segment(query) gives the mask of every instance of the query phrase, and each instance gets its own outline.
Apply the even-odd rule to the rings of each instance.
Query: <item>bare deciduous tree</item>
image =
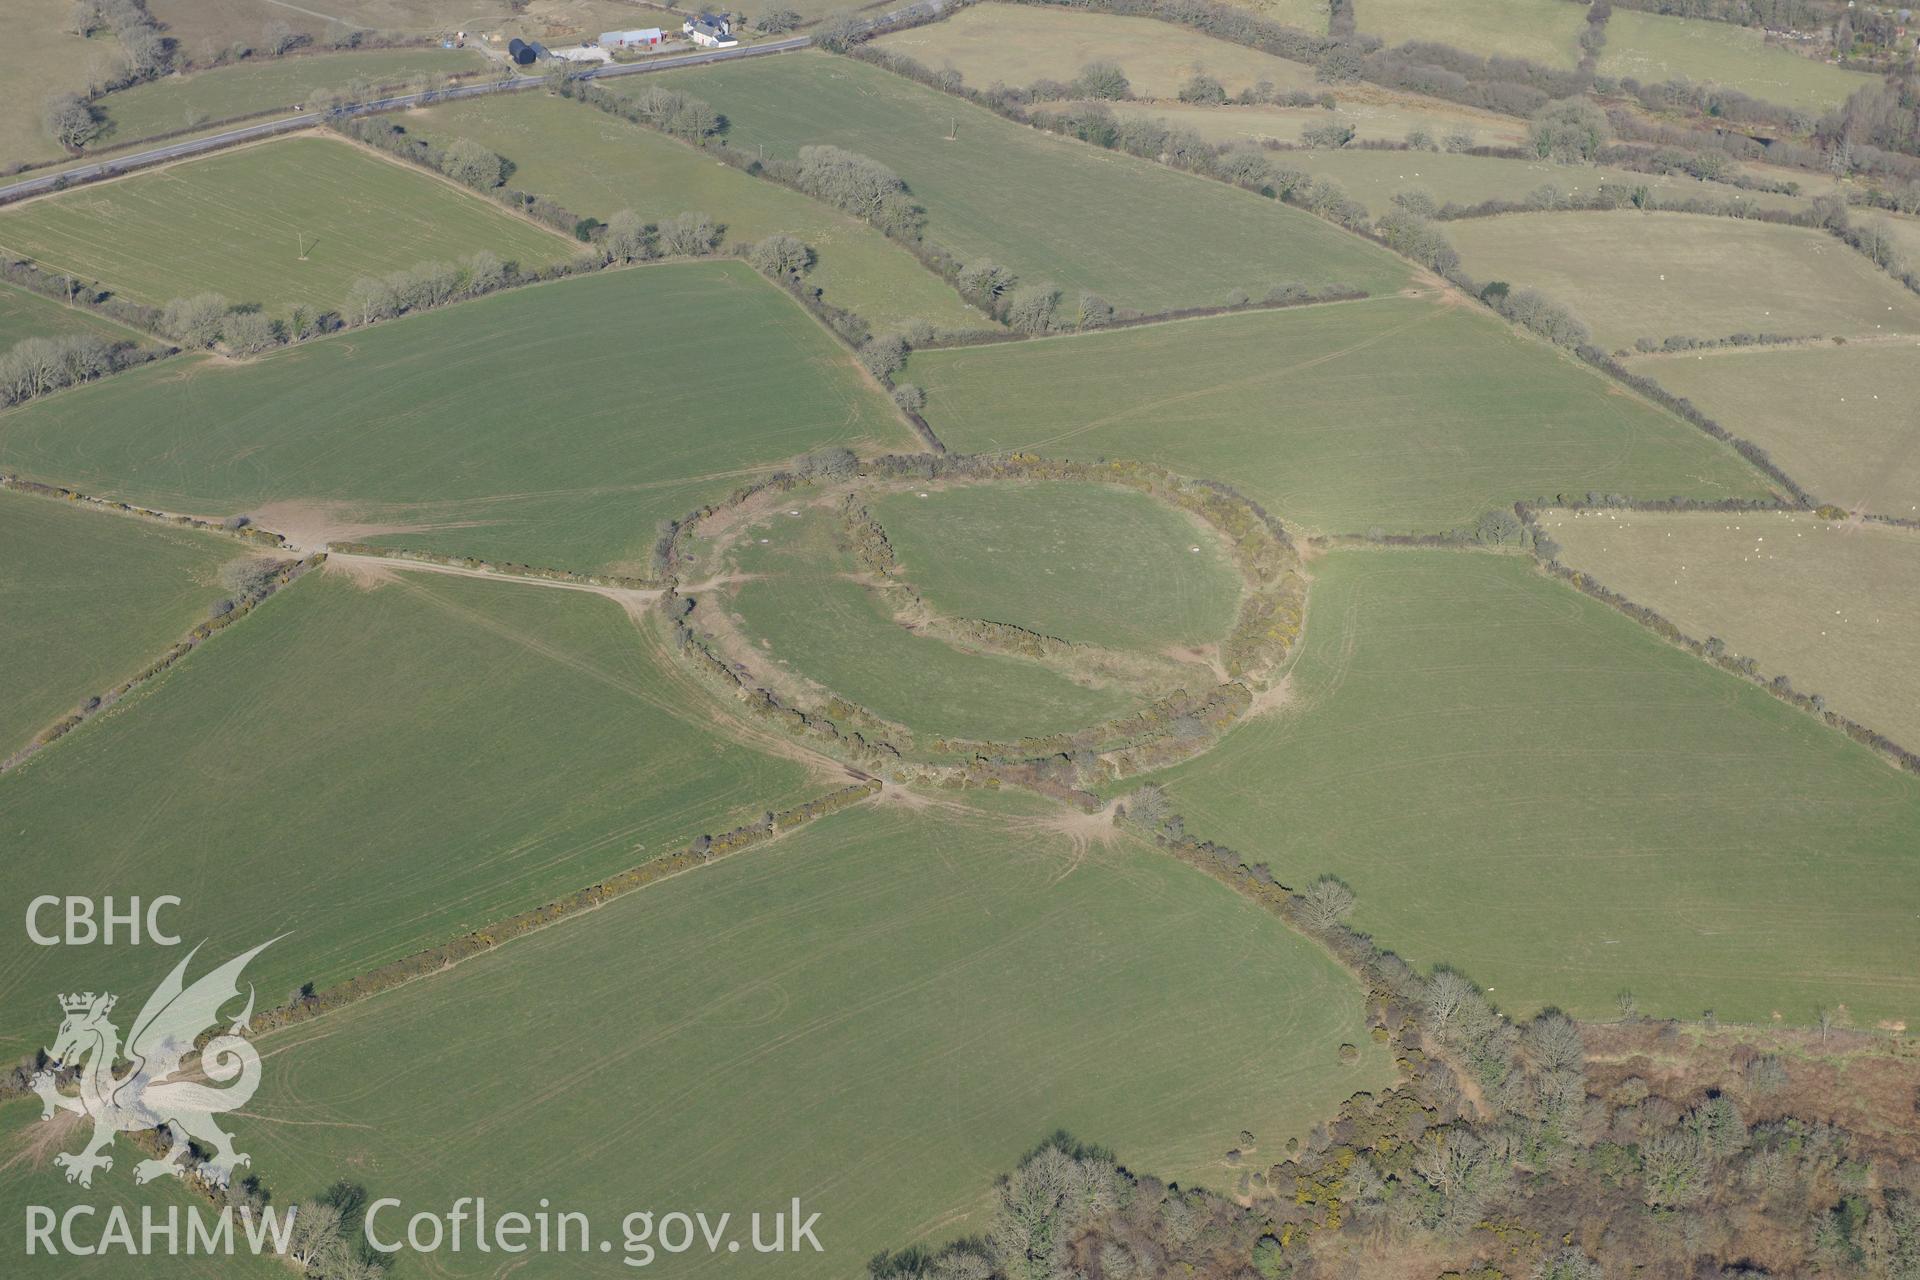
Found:
[[[1300,906],[1301,917],[1308,927],[1322,931],[1333,928],[1352,911],[1356,900],[1351,888],[1331,875],[1321,877],[1301,895]]]
[[[161,328],[184,346],[196,348],[210,348],[221,336],[222,324],[230,307],[224,296],[210,292],[169,301],[162,311]]]
[[[659,229],[660,250],[667,255],[704,256],[712,253],[720,238],[719,230],[707,214],[699,212],[685,212],[661,222]]]
[[[754,267],[767,275],[788,279],[797,278],[810,270],[816,259],[812,248],[794,236],[783,234],[766,236],[750,249],[749,260]]]
[[[621,262],[643,260],[654,256],[656,249],[653,229],[633,209],[622,209],[612,215],[607,224],[605,247],[611,260]]]
[[[57,93],[47,99],[43,114],[43,122],[49,135],[62,146],[76,151],[98,137],[104,127],[104,121],[95,109],[75,93]]]

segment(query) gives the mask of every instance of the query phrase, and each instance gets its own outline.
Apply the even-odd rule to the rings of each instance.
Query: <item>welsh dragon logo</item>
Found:
[[[182,979],[198,947],[188,954],[145,1002],[123,1045],[118,1027],[109,1019],[118,997],[90,992],[59,997],[64,1016],[55,1042],[46,1052],[52,1068],[37,1073],[31,1084],[43,1101],[43,1122],[63,1110],[93,1119],[92,1136],[83,1150],[54,1157],[70,1182],[89,1187],[95,1170],[111,1170],[114,1161],[107,1152],[118,1132],[164,1129],[171,1146],[160,1158],[140,1161],[133,1171],[138,1184],[166,1175],[184,1176],[189,1138],[214,1154],[197,1170],[201,1178],[217,1186],[229,1183],[237,1166],[251,1162],[215,1122],[215,1115],[243,1106],[258,1088],[261,1067],[258,1053],[243,1036],[253,1012],[252,987],[241,1015],[204,1047],[193,1070],[181,1067],[202,1032],[220,1026],[220,1008],[239,996],[238,979],[246,964],[273,940],[269,940],[186,986]],[[58,1069],[78,1065],[77,1096],[60,1092]],[[115,1075],[115,1064],[128,1063],[125,1074]]]

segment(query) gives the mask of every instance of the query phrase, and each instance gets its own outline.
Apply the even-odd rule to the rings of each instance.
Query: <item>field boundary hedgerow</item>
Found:
[[[501,262],[483,250],[452,265],[424,261],[382,277],[363,277],[360,282],[386,290],[374,310],[357,319],[336,309],[308,313],[299,332],[276,320],[265,346],[234,350],[224,336],[214,337],[205,345],[179,346],[161,330],[157,309],[143,308],[154,313],[153,332],[167,344],[162,349],[122,343],[124,351],[144,358],[120,360],[109,373],[74,382],[27,397],[34,401],[166,358],[189,355],[220,354],[241,364],[285,349],[510,292],[608,272],[689,263],[747,259],[731,254],[666,254],[628,259],[612,256],[588,242],[586,251],[531,270],[515,262]],[[789,282],[768,276],[849,348],[859,348],[836,323],[835,314],[852,315],[806,295]],[[28,258],[10,262],[9,270],[27,269],[43,277],[47,274]],[[220,320],[244,313],[237,307]],[[482,267],[499,269],[490,277]],[[492,257],[491,267],[481,261]]]
[[[579,272],[670,260],[686,255],[644,256],[657,251],[650,237],[658,232],[654,224],[648,224],[636,249],[640,256],[628,256],[623,246],[612,243],[612,226],[591,218],[580,218],[549,197],[504,186],[480,191],[442,172],[434,161],[432,144],[406,145],[406,133],[390,123],[380,130],[381,117],[337,122],[335,128],[354,141],[398,163],[408,164],[497,202],[557,232],[565,223],[587,252],[573,261],[588,265],[597,255],[598,264],[580,266]],[[718,156],[748,177],[767,179],[807,200],[837,208],[793,184],[779,182],[760,165],[736,161],[732,150],[701,135],[692,139],[633,106],[627,99],[593,85],[568,78],[552,96],[588,105],[705,155]],[[873,325],[857,312],[827,301],[819,291],[804,287],[805,269],[785,273],[754,261],[754,246],[741,245],[728,254],[706,253],[692,257],[738,256],[784,290],[850,350],[857,351],[873,334]],[[897,403],[903,418],[930,449],[942,453],[946,448],[918,412]],[[933,271],[931,264],[909,244],[877,227],[890,243],[908,251],[921,267]],[[802,236],[776,231],[757,244],[785,235],[813,251]],[[882,388],[891,391],[891,382],[882,374],[869,369]],[[499,156],[500,161],[512,164],[511,157]]]
[[[138,334],[160,337],[159,329],[160,310],[126,300],[110,290],[97,289],[90,285],[82,287],[75,278],[46,271],[32,258],[7,253],[0,262],[0,272],[9,283],[39,295],[86,311]]]
[[[1111,304],[1089,288],[1083,291],[1077,320],[1060,303],[1061,290],[1042,276],[1027,281],[985,256],[969,261],[927,234],[929,211],[918,203],[916,193],[888,166],[844,147],[798,139],[799,160],[734,145],[725,134],[731,125],[706,102],[671,88],[652,88],[644,95],[615,94],[595,82],[575,80],[561,83],[554,90],[624,119],[659,130],[747,174],[768,180],[861,219],[915,257],[970,306],[1013,329],[1037,332],[1072,332],[1136,320],[1145,322],[1187,312],[1190,308],[1164,305],[1153,311]],[[972,340],[973,332],[942,331],[915,339]],[[1298,300],[1304,286],[1282,283],[1268,292]],[[868,47],[837,42],[860,61],[879,56]],[[1346,294],[1348,287],[1329,283],[1315,287],[1334,296]],[[1248,296],[1245,288],[1223,288],[1232,304]],[[872,198],[851,188],[873,186]],[[1014,123],[1033,123],[1016,113]],[[975,280],[969,272],[988,274]],[[907,325],[904,330],[932,327]]]
[[[677,851],[622,871],[547,903],[482,926],[440,946],[429,948],[319,991],[304,990],[291,1001],[255,1015],[252,1026],[263,1033],[295,1025],[449,969],[462,962],[584,914],[641,889],[764,844],[824,816],[874,798],[884,789],[879,779],[864,779],[793,807],[768,814],[761,821],[715,835],[700,835]]]
[[[653,131],[718,160],[751,177],[761,179],[867,223],[912,256],[921,266],[954,288],[960,260],[948,250],[917,234],[907,235],[870,217],[863,218],[770,169],[761,157],[748,157],[718,135],[719,117],[702,124],[712,109],[698,99],[684,98],[686,104],[697,108],[683,113],[694,123],[677,129],[671,119],[661,119],[631,98],[589,81],[564,80],[557,95]],[[853,313],[833,309],[859,322],[843,328],[829,313],[822,316],[851,346],[859,346],[869,331],[864,320]]]
[[[77,709],[41,730],[24,746],[0,760],[0,774],[11,771],[100,712],[105,711],[142,686],[160,676],[212,636],[253,611],[258,605],[326,560],[324,553],[291,560],[273,561],[273,571],[246,586],[224,602],[228,607],[190,629],[186,635],[132,676],[91,697]],[[59,486],[27,480],[0,471],[0,489],[67,504],[106,515],[224,535],[265,551],[285,549],[284,537],[246,522],[214,521],[200,517],[168,513]]]
[[[698,836],[679,850],[619,872],[545,904],[496,920],[437,946],[428,948],[318,991],[308,984],[286,1003],[253,1013],[249,1033],[255,1037],[291,1027],[446,971],[466,961],[588,913],[639,890],[773,841],[815,820],[879,796],[885,784],[864,776],[860,781],[721,834]],[[0,1077],[0,1101],[27,1093],[27,1087],[12,1075]],[[202,1035],[200,1045],[221,1032],[214,1027]]]
[[[1376,296],[1363,290],[1337,284],[1302,291],[1299,296],[1276,296],[1239,303],[1171,309],[1166,311],[1114,317],[1099,324],[1036,332],[1016,330],[936,334],[932,339],[912,344],[912,349],[930,351],[1076,337],[1113,330],[1204,319],[1250,311],[1279,310],[1300,307],[1365,301]]]
[[[1501,505],[1484,514],[1476,527],[1458,526],[1448,530],[1413,533],[1392,533],[1379,528],[1364,532],[1338,531],[1308,535],[1302,541],[1318,550],[1351,547],[1456,550],[1501,553],[1512,553],[1530,548],[1534,530],[1515,521],[1507,506]],[[1639,499],[1590,491],[1583,496],[1562,493],[1519,500],[1533,509],[1557,508],[1572,511],[1628,511],[1662,513],[1792,512],[1813,510],[1774,499],[1735,498],[1715,499],[1679,497],[1660,499]],[[1827,519],[1845,515],[1836,507],[1823,506],[1813,512]]]
[[[483,190],[406,155],[374,145],[344,127],[347,121],[330,121],[330,127],[317,136],[332,138],[386,163],[421,172],[430,178],[468,197],[489,198],[510,215],[570,245],[577,244],[590,249],[592,244],[580,240],[573,230],[582,220],[550,200],[565,225],[548,220],[533,211],[535,203],[543,197],[517,201],[507,198],[524,194],[505,186]]]
[[[37,733],[29,743],[0,760],[0,775],[14,770],[97,715],[108,710],[134,692],[163,675],[210,638],[247,615],[272,596],[326,561],[324,552],[301,559],[269,562],[255,582],[224,601],[225,609],[190,629],[187,634],[139,671],[97,695],[90,696],[80,707]]]
[[[1673,394],[1653,380],[1634,373],[1605,351],[1588,344],[1581,344],[1575,352],[1586,364],[1692,425],[1709,436],[1726,444],[1769,479],[1782,486],[1796,505],[1807,510],[1818,506],[1818,501],[1775,463],[1766,449],[1731,432],[1684,397]]]
[[[1529,542],[1535,562],[1543,573],[1610,607],[1671,644],[1770,693],[1779,700],[1800,709],[1876,753],[1891,766],[1920,776],[1920,756],[1887,736],[1825,707],[1816,694],[1799,692],[1784,672],[1767,677],[1752,659],[1732,655],[1690,635],[1660,613],[1607,586],[1592,574],[1564,564],[1557,559],[1558,544],[1540,528],[1534,503],[1515,503],[1515,511],[1532,535]],[[1821,508],[1840,514],[1838,508]]]
[[[1495,313],[1516,329],[1532,331],[1655,406],[1730,447],[1769,480],[1781,486],[1795,502],[1810,509],[1818,503],[1774,462],[1765,449],[1731,432],[1683,398],[1670,393],[1651,380],[1629,372],[1605,352],[1586,341],[1583,325],[1568,335],[1520,319],[1484,295],[1481,286],[1453,265],[1434,260],[1437,255],[1410,252],[1416,246],[1367,226],[1339,201],[1305,203],[1294,198],[1297,189],[1249,188],[1245,182],[1189,164],[1176,163],[1171,156],[1145,157],[1189,174],[1256,191],[1310,213],[1434,273],[1448,285]],[[968,87],[948,85],[913,59],[892,52],[856,45],[844,51],[846,55],[979,105],[1011,121],[1049,132],[1059,132],[1049,123],[1065,125],[1064,119],[1033,113]],[[1448,256],[1457,257],[1436,231],[1428,234]],[[1564,317],[1564,309],[1542,299],[1544,309]],[[1019,0],[1027,3],[1054,4],[1061,0]],[[1316,182],[1313,187],[1333,187],[1331,183]]]
[[[0,472],[0,488],[41,497],[62,500],[111,514],[228,535],[271,550],[285,547],[285,540],[280,534],[258,527],[247,521],[236,523],[161,511],[113,499],[99,497],[61,486],[28,480],[7,472]]]

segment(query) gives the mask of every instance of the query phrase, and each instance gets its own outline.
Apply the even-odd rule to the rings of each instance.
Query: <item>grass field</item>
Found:
[[[1354,924],[1421,967],[1445,962],[1464,969],[1514,1015],[1552,1004],[1584,1017],[1616,1017],[1615,994],[1631,989],[1644,1014],[1696,1018],[1706,1008],[1731,1021],[1810,1023],[1816,1005],[1844,1005],[1857,1026],[1920,1017],[1920,880],[1912,873],[1920,826],[1920,784],[1806,714],[1658,639],[1632,621],[1538,573],[1525,558],[1449,552],[1337,550],[1315,563],[1305,645],[1292,675],[1292,706],[1234,732],[1217,750],[1170,774],[1169,791],[1190,832],[1270,860],[1284,883],[1337,873],[1358,893]]]
[[[322,92],[345,91],[358,84],[373,89],[483,70],[489,63],[477,50],[443,50],[437,47],[355,51],[350,53],[253,60],[186,76],[172,76],[110,94],[98,103],[112,124],[102,142],[113,146],[218,121],[265,112],[286,112],[313,102]]]
[[[1274,284],[1343,282],[1378,293],[1403,287],[1409,275],[1400,261],[1309,216],[1253,194],[1014,124],[977,107],[848,58],[808,54],[646,78],[704,97],[732,121],[732,144],[788,155],[811,143],[833,143],[865,153],[896,170],[929,211],[928,237],[970,261],[990,256],[1031,281],[1049,280],[1070,292],[1093,289],[1115,304],[1148,311],[1221,302],[1236,287],[1258,297]]]
[[[1683,80],[1732,89],[1766,101],[1818,113],[1839,107],[1854,91],[1877,83],[1875,75],[1847,70],[1767,44],[1761,31],[1724,22],[1700,20],[1622,9],[1610,16],[1598,70],[1603,75],[1636,79],[1646,84]]]
[[[763,661],[810,680],[918,733],[1000,741],[1079,729],[1127,712],[1145,700],[1117,687],[1087,688],[1046,667],[1023,658],[962,650],[935,637],[919,635],[896,619],[887,600],[850,576],[858,567],[850,556],[836,552],[837,519],[816,508],[795,519],[775,518],[736,565],[748,578],[720,596],[720,607],[735,615]]]
[[[1717,635],[1734,654],[1753,658],[1769,677],[1785,673],[1800,691],[1821,694],[1831,709],[1905,744],[1920,742],[1920,532],[1874,524],[1829,521],[1798,513],[1724,515],[1696,513],[1548,512],[1541,518],[1562,547],[1561,560],[1664,615],[1697,640]]]
[[[72,1258],[40,1252],[28,1256],[26,1226],[29,1206],[43,1206],[60,1215],[77,1206],[93,1206],[94,1216],[76,1218],[75,1241],[84,1245],[99,1240],[112,1208],[125,1208],[138,1244],[143,1209],[150,1208],[161,1226],[171,1208],[182,1214],[181,1247],[185,1247],[185,1215],[195,1207],[212,1216],[206,1200],[196,1191],[172,1179],[136,1186],[131,1166],[144,1157],[124,1134],[115,1142],[115,1168],[97,1175],[91,1190],[68,1184],[51,1158],[58,1152],[79,1150],[91,1127],[68,1119],[41,1123],[39,1098],[27,1097],[0,1102],[0,1249],[9,1259],[9,1275],[39,1277],[72,1274]],[[128,1280],[200,1280],[211,1273],[206,1257],[173,1257],[164,1252],[164,1237],[151,1256],[114,1249],[91,1265]],[[290,1273],[284,1261],[240,1251],[218,1262],[218,1275],[242,1280],[285,1280]],[[50,990],[41,1007],[27,1014],[40,1043],[54,1038],[62,1013]],[[236,1241],[244,1237],[239,1220],[235,1222]]]
[[[644,891],[398,993],[267,1039],[269,1071],[245,1135],[276,1188],[320,1188],[349,1169],[372,1193],[443,1208],[455,1195],[486,1195],[489,1206],[533,1208],[540,1197],[590,1214],[615,1253],[566,1259],[565,1274],[621,1275],[619,1218],[636,1207],[730,1212],[742,1236],[748,1214],[803,1201],[824,1251],[755,1260],[780,1277],[854,1276],[878,1248],[980,1230],[994,1177],[1058,1127],[1110,1146],[1123,1162],[1187,1184],[1229,1188],[1237,1174],[1222,1157],[1250,1129],[1264,1162],[1357,1090],[1385,1085],[1391,1069],[1362,1026],[1359,988],[1319,950],[1213,880],[1134,843],[1078,849],[1034,823],[982,815],[953,803],[925,813],[866,808],[829,818],[778,843]],[[744,1268],[702,1250],[659,1261],[676,1275],[738,1275]],[[484,1255],[439,1253],[436,1274],[493,1274]],[[1362,1046],[1359,1065],[1336,1065],[1342,1041]],[[438,1063],[433,1073],[391,1069],[412,1060]]]
[[[220,567],[242,555],[242,544],[207,534],[80,510],[62,502],[0,491],[0,651],[6,654],[6,693],[0,700],[0,759],[81,703],[140,670],[207,616],[209,607],[224,595]]]
[[[1531,495],[1600,490],[1647,496],[1733,496],[1765,493],[1761,478],[1722,445],[1623,394],[1543,345],[1515,335],[1490,316],[1425,300],[1396,298],[1289,310],[1247,313],[1080,337],[916,354],[904,376],[928,388],[927,418],[949,446],[962,452],[1018,448],[1071,457],[1134,456],[1193,476],[1225,479],[1285,519],[1329,531],[1433,531],[1471,522],[1488,509]]]
[[[254,48],[259,57],[268,46],[268,24],[277,23],[315,43],[325,40],[329,22],[317,9],[293,8],[268,0],[148,0],[146,7],[181,52],[196,63],[205,63],[237,45]]]
[[[279,0],[149,0],[149,10],[197,61],[205,61],[235,44],[263,44],[268,23],[280,23],[323,44],[337,34],[352,32],[443,38],[465,28],[471,41],[481,33],[496,32],[562,44],[615,27],[633,25],[634,6],[626,0],[332,0],[323,6],[291,6]]]
[[[880,37],[877,46],[912,57],[933,69],[958,69],[967,84],[983,90],[998,82],[1022,87],[1044,78],[1070,83],[1089,62],[1117,62],[1126,73],[1136,97],[1175,99],[1184,83],[1200,72],[1220,82],[1231,95],[1264,80],[1279,89],[1321,90],[1310,65],[1283,59],[1158,20],[991,1],[957,10],[949,19]]]
[[[194,56],[204,59],[235,43],[256,44],[264,39],[267,22],[278,21],[293,30],[321,40],[331,29],[349,32],[379,32],[405,36],[443,36],[462,26],[472,31],[492,29],[522,7],[507,0],[330,0],[326,5],[293,7],[270,0],[150,0],[149,8],[169,36],[182,42]]]
[[[1809,202],[1803,197],[1744,191],[1726,184],[1707,182],[1684,175],[1652,175],[1614,168],[1447,153],[1363,150],[1349,148],[1295,153],[1275,158],[1281,163],[1336,182],[1378,217],[1390,210],[1393,195],[1411,189],[1424,190],[1443,205],[1450,202],[1469,207],[1491,199],[1521,201],[1543,186],[1552,186],[1564,196],[1591,193],[1601,185],[1623,189],[1645,186],[1662,199],[1736,200],[1756,209],[1800,209]],[[1449,224],[1440,230],[1452,237],[1459,224]],[[1343,109],[1337,117],[1350,119]]]
[[[279,315],[298,302],[321,308],[340,307],[354,279],[485,250],[535,266],[570,257],[569,242],[436,178],[328,137],[297,137],[233,151],[39,199],[0,213],[0,247],[32,258],[48,269],[97,280],[149,305],[210,290]]]
[[[908,431],[839,346],[799,306],[740,262],[648,266],[521,289],[283,350],[240,368],[205,360],[150,366],[0,415],[0,461],[24,473],[177,511],[247,513],[308,545],[351,538],[536,564],[645,573],[656,522],[725,495],[757,471],[830,443],[909,448]]]
[[[1920,270],[1920,218],[1899,216],[1890,214],[1869,215],[1864,219],[1869,226],[1878,226],[1884,228],[1895,243],[1904,267],[1909,270]]]
[[[1550,67],[1571,68],[1580,56],[1577,41],[1586,20],[1582,6],[1529,0],[1363,0],[1356,8],[1360,33],[1379,36],[1391,47],[1411,40],[1438,43],[1477,54],[1524,58]]]
[[[0,779],[0,818],[10,842],[0,884],[9,903],[44,893],[178,894],[178,933],[229,955],[286,932],[249,970],[264,1008],[283,1002],[305,980],[327,986],[675,850],[702,832],[719,832],[829,789],[800,763],[735,746],[714,727],[715,712],[650,631],[641,632],[617,602],[576,591],[471,580],[417,571],[347,572],[333,566],[288,588],[149,688]],[[128,989],[159,980],[178,958],[162,948],[28,948],[0,973],[0,1050],[7,1061],[43,1042],[41,1003],[56,989]]]
[[[1158,652],[1170,646],[1200,646],[1220,641],[1234,623],[1241,589],[1240,577],[1215,534],[1166,505],[1135,491],[1088,485],[995,483],[934,490],[925,499],[899,492],[869,503],[869,509],[885,529],[904,575],[934,609],[949,616],[1009,622],[1046,635],[1115,648]]]
[[[1913,405],[1920,402],[1920,340],[1893,341],[1636,358],[1628,363],[1634,371],[1687,398],[1732,431],[1766,448],[1783,470],[1821,500],[1870,513],[1920,520],[1920,440],[1914,433]]]
[[[118,41],[106,32],[87,40],[66,31],[71,5],[65,0],[10,0],[7,9],[7,38],[0,42],[0,74],[12,88],[0,113],[0,170],[23,163],[57,159],[65,153],[46,133],[42,121],[42,106],[47,96],[59,92],[84,93],[92,83],[105,81],[113,75],[121,57]]]
[[[1119,117],[1158,120],[1173,128],[1190,129],[1214,144],[1275,141],[1300,144],[1307,129],[1334,123],[1352,125],[1359,141],[1401,141],[1414,129],[1426,130],[1435,140],[1457,131],[1470,133],[1480,145],[1517,145],[1525,136],[1524,122],[1459,107],[1377,93],[1341,93],[1336,108],[1263,105],[1207,107],[1171,102],[1117,102],[1105,104]],[[1298,165],[1308,157],[1299,153],[1272,157],[1278,165]],[[1367,152],[1357,154],[1408,157],[1400,152]]]
[[[143,339],[145,335],[76,307],[72,307],[22,288],[0,281],[0,352],[29,337],[50,337],[68,334],[91,333],[109,342]]]
[[[775,232],[794,234],[814,247],[820,259],[807,278],[829,302],[853,310],[883,329],[918,317],[940,328],[979,328],[992,323],[910,254],[864,223],[773,182],[759,180],[658,133],[578,104],[542,94],[449,103],[397,118],[406,128],[443,142],[457,136],[471,138],[515,162],[514,185],[552,197],[576,213],[606,218],[628,207],[653,222],[691,210],[706,212],[725,228],[727,245],[744,246]]]
[[[1515,287],[1535,287],[1585,320],[1602,347],[1625,348],[1641,337],[1664,338],[1674,334],[1717,339],[1739,331],[1818,336],[1855,336],[1920,332],[1920,300],[1835,237],[1811,229],[1696,215],[1622,212],[1520,214],[1452,223],[1445,230],[1469,273],[1479,280],[1505,279]]]

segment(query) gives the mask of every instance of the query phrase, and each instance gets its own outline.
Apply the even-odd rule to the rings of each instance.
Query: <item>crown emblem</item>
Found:
[[[97,995],[90,991],[83,993],[68,994],[60,996],[60,1002],[64,1011],[71,1014],[88,1012],[92,1007]],[[118,997],[109,995],[104,997],[104,1003],[100,1011],[103,1016],[111,1011]]]

